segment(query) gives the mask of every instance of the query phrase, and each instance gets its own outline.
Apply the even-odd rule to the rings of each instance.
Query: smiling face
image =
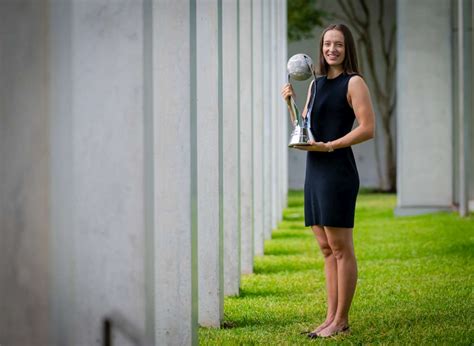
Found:
[[[322,52],[325,60],[330,67],[342,66],[345,56],[345,47],[344,36],[342,32],[338,30],[333,29],[326,32],[323,39]]]

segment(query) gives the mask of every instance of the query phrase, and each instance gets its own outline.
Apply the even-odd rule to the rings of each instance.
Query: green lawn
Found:
[[[407,217],[394,217],[393,212],[396,202],[396,195],[378,194],[359,194],[357,204],[354,239],[359,275],[356,291],[350,312],[351,335],[322,340],[310,340],[300,332],[316,326],[324,320],[326,307],[323,259],[312,232],[303,223],[303,192],[290,192],[289,197],[289,208],[284,211],[284,220],[274,232],[272,239],[265,242],[265,256],[255,258],[254,274],[243,277],[240,297],[226,297],[224,325],[222,329],[199,328],[199,340],[202,345],[230,344],[289,345],[328,342],[363,344],[433,344],[474,345],[474,215],[463,219],[455,213],[440,213],[428,215]]]

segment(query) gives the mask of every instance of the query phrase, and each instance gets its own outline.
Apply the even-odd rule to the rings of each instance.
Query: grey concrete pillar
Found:
[[[273,230],[277,227],[278,217],[280,203],[279,184],[278,155],[278,141],[279,129],[280,127],[278,121],[278,108],[277,104],[280,100],[278,98],[279,94],[278,81],[278,71],[277,66],[278,62],[277,55],[277,41],[279,35],[277,29],[277,3],[272,1],[270,11],[270,29],[271,35],[270,39],[271,45],[270,49],[271,79],[270,83],[271,103],[271,179],[272,183],[271,194],[272,211],[271,224]]]
[[[156,324],[155,328],[156,342],[163,345],[183,345],[197,342],[197,318],[198,314],[197,295],[197,179],[197,151],[198,141],[196,129],[198,112],[197,103],[197,70],[196,55],[197,43],[196,2],[169,1],[153,1],[153,108],[154,148],[154,171],[155,231],[154,235],[155,267],[155,303]]]
[[[263,208],[264,216],[264,225],[265,239],[271,238],[272,224],[272,203],[271,194],[272,190],[271,157],[272,152],[271,149],[272,130],[271,126],[272,114],[271,99],[272,101],[271,86],[271,14],[271,2],[267,1],[263,1],[263,8],[263,84],[264,88],[263,93],[263,117],[264,121],[263,132],[264,141],[263,152],[264,198]]]
[[[287,140],[289,132],[288,127],[288,120],[286,104],[280,99],[279,106],[280,104],[280,118],[282,130],[280,141],[281,144],[282,170],[281,188],[282,192],[282,208],[287,208],[288,184],[288,151]],[[281,86],[286,82],[286,78],[287,48],[287,1],[281,1],[281,7],[280,18],[281,16],[280,33],[281,47],[279,50],[280,56],[279,71],[280,81],[279,85]],[[281,221],[283,214],[281,211],[280,216]]]
[[[241,0],[239,2],[239,79],[240,101],[239,105],[240,115],[240,173],[241,225],[241,273],[253,273],[254,242],[253,235],[253,133],[253,114],[252,76],[252,5],[251,1]]]
[[[284,206],[284,202],[285,198],[284,193],[284,183],[285,169],[284,165],[285,145],[286,134],[284,134],[284,127],[286,120],[283,116],[283,103],[278,93],[278,90],[283,83],[284,62],[282,57],[284,46],[283,19],[283,0],[277,0],[276,17],[277,15],[277,27],[276,29],[278,34],[277,41],[277,75],[276,73],[277,82],[275,87],[275,91],[277,95],[277,105],[276,103],[279,128],[279,132],[277,136],[278,154],[278,169],[279,173],[278,190],[279,201],[278,218],[279,223],[282,219],[282,213]]]
[[[277,160],[276,164],[277,174],[277,189],[276,193],[277,197],[277,211],[276,216],[277,225],[281,218],[282,204],[281,190],[282,180],[282,154],[281,150],[282,146],[282,140],[281,136],[282,132],[281,105],[281,98],[278,98],[278,92],[281,81],[280,71],[281,71],[280,65],[281,63],[280,59],[281,53],[281,18],[280,14],[281,10],[281,0],[277,0],[275,3],[275,27],[276,39],[275,46],[276,44],[275,57],[275,76],[276,82],[273,88],[273,92],[275,95],[276,123],[275,143],[276,147],[276,154]]]
[[[470,64],[470,81],[467,81],[468,85],[467,89],[470,90],[471,98],[467,97],[470,101],[468,106],[469,110],[467,112],[469,117],[467,120],[469,127],[470,148],[468,148],[466,155],[468,158],[474,155],[474,87],[474,68],[473,64]],[[474,212],[474,160],[468,160],[470,164],[468,169],[469,171],[468,183],[469,187],[469,210]],[[465,58],[466,61],[470,61],[474,60],[474,32],[472,29],[469,33],[465,33],[471,37],[470,42],[466,42],[466,50],[468,50],[470,45],[470,53],[467,51],[463,53],[467,55]],[[474,25],[474,3],[471,1],[470,5],[465,5],[471,9],[470,20],[469,20],[471,27]],[[467,95],[469,92],[467,90]]]
[[[48,62],[47,41],[46,1],[25,0],[21,1],[0,1],[0,73],[2,80],[0,87],[0,266],[0,345],[19,345],[50,344],[49,293],[50,258],[49,175],[50,156],[48,135],[49,131],[48,102],[48,78],[46,66]]]
[[[452,184],[453,174],[452,139],[452,72],[451,35],[450,2],[440,0],[434,1],[423,0],[415,2],[404,0],[398,0],[397,5],[397,128],[397,177],[398,195],[397,214],[407,214],[446,209],[451,205],[453,193]],[[430,63],[426,65],[426,56],[430,57]],[[436,169],[432,169],[435,162]]]
[[[75,242],[72,236],[75,232],[76,228],[73,223],[74,207],[73,162],[74,155],[73,136],[72,95],[71,85],[72,81],[72,52],[71,45],[72,29],[71,25],[72,15],[72,3],[68,1],[60,2],[55,0],[51,5],[49,13],[49,26],[51,43],[50,50],[50,59],[48,63],[50,67],[50,122],[51,166],[50,170],[51,180],[50,194],[51,202],[51,286],[50,290],[51,304],[51,344],[65,344],[75,342],[74,333],[75,327],[74,320],[69,317],[75,313],[76,297],[72,294],[75,290],[74,285],[76,281],[74,263]]]
[[[220,141],[221,134],[219,130],[222,115],[219,109],[219,63],[219,48],[218,35],[220,31],[218,17],[218,0],[197,2],[196,17],[196,48],[197,68],[196,72],[197,92],[197,129],[198,223],[198,262],[199,284],[198,288],[199,300],[199,324],[208,327],[219,327],[223,314],[223,305],[222,240],[222,230],[220,226],[220,183],[221,179],[219,150],[222,149]]]
[[[263,32],[262,22],[263,4],[262,0],[252,0],[252,37],[253,63],[252,67],[253,85],[253,144],[253,184],[254,206],[253,226],[254,230],[254,247],[255,255],[263,255],[264,251],[264,234],[263,221],[264,217],[263,210],[263,191],[264,187],[263,164],[263,150],[264,146],[263,121],[263,54],[262,50],[263,40],[262,38]]]
[[[278,159],[278,194],[279,198],[278,205],[277,221],[278,223],[282,220],[283,202],[283,190],[284,168],[283,164],[284,160],[283,156],[284,154],[283,150],[284,146],[283,133],[285,120],[282,115],[282,105],[281,98],[279,98],[279,90],[282,84],[282,74],[283,70],[281,57],[283,48],[282,24],[283,20],[282,15],[282,10],[283,0],[278,0],[276,3],[276,22],[277,42],[276,73],[277,82],[275,87],[277,114],[278,132],[276,140],[278,153],[277,155]]]
[[[470,141],[472,105],[471,93],[472,72],[472,1],[466,0],[458,0],[455,6],[457,23],[455,24],[457,28],[457,71],[455,79],[457,83],[457,93],[458,97],[453,102],[457,102],[457,123],[459,127],[456,132],[458,133],[459,159],[459,171],[457,179],[459,182],[459,212],[461,216],[467,216],[469,212],[469,191],[470,151]]]
[[[240,179],[239,150],[240,143],[239,130],[239,109],[238,70],[238,24],[237,20],[238,12],[238,3],[232,0],[223,0],[222,5],[222,68],[223,120],[223,134],[222,138],[223,146],[223,210],[224,232],[224,295],[238,295],[240,284],[240,227],[239,223],[240,215],[240,192],[239,183]]]
[[[50,83],[49,100],[50,121],[49,138],[51,157],[50,173],[51,217],[51,242],[52,280],[50,296],[52,307],[52,344],[95,344],[101,341],[101,326],[105,317],[122,315],[134,327],[141,338],[145,329],[146,284],[144,255],[145,251],[145,207],[144,192],[146,188],[143,179],[145,174],[144,139],[144,67],[143,4],[130,1],[111,2],[106,1],[82,2],[62,0],[49,2],[48,24],[50,57],[48,69]],[[117,343],[126,342],[119,335]]]

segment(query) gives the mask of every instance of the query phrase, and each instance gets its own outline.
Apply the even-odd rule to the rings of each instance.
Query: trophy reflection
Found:
[[[291,147],[309,145],[307,141],[314,141],[314,137],[311,131],[311,125],[310,118],[316,92],[316,75],[314,71],[312,58],[305,54],[296,54],[289,59],[287,64],[288,78],[288,83],[290,83],[290,78],[300,81],[306,80],[312,76],[314,85],[308,105],[307,111],[304,117],[301,115],[293,97],[288,98],[287,102],[289,110],[291,123],[293,128],[288,146]]]

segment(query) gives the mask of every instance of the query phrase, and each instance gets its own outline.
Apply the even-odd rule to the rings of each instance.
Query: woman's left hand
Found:
[[[322,142],[308,141],[308,145],[309,144],[311,145],[301,146],[295,146],[295,148],[302,150],[311,151],[315,151],[328,152],[330,148],[329,147],[327,143]]]

